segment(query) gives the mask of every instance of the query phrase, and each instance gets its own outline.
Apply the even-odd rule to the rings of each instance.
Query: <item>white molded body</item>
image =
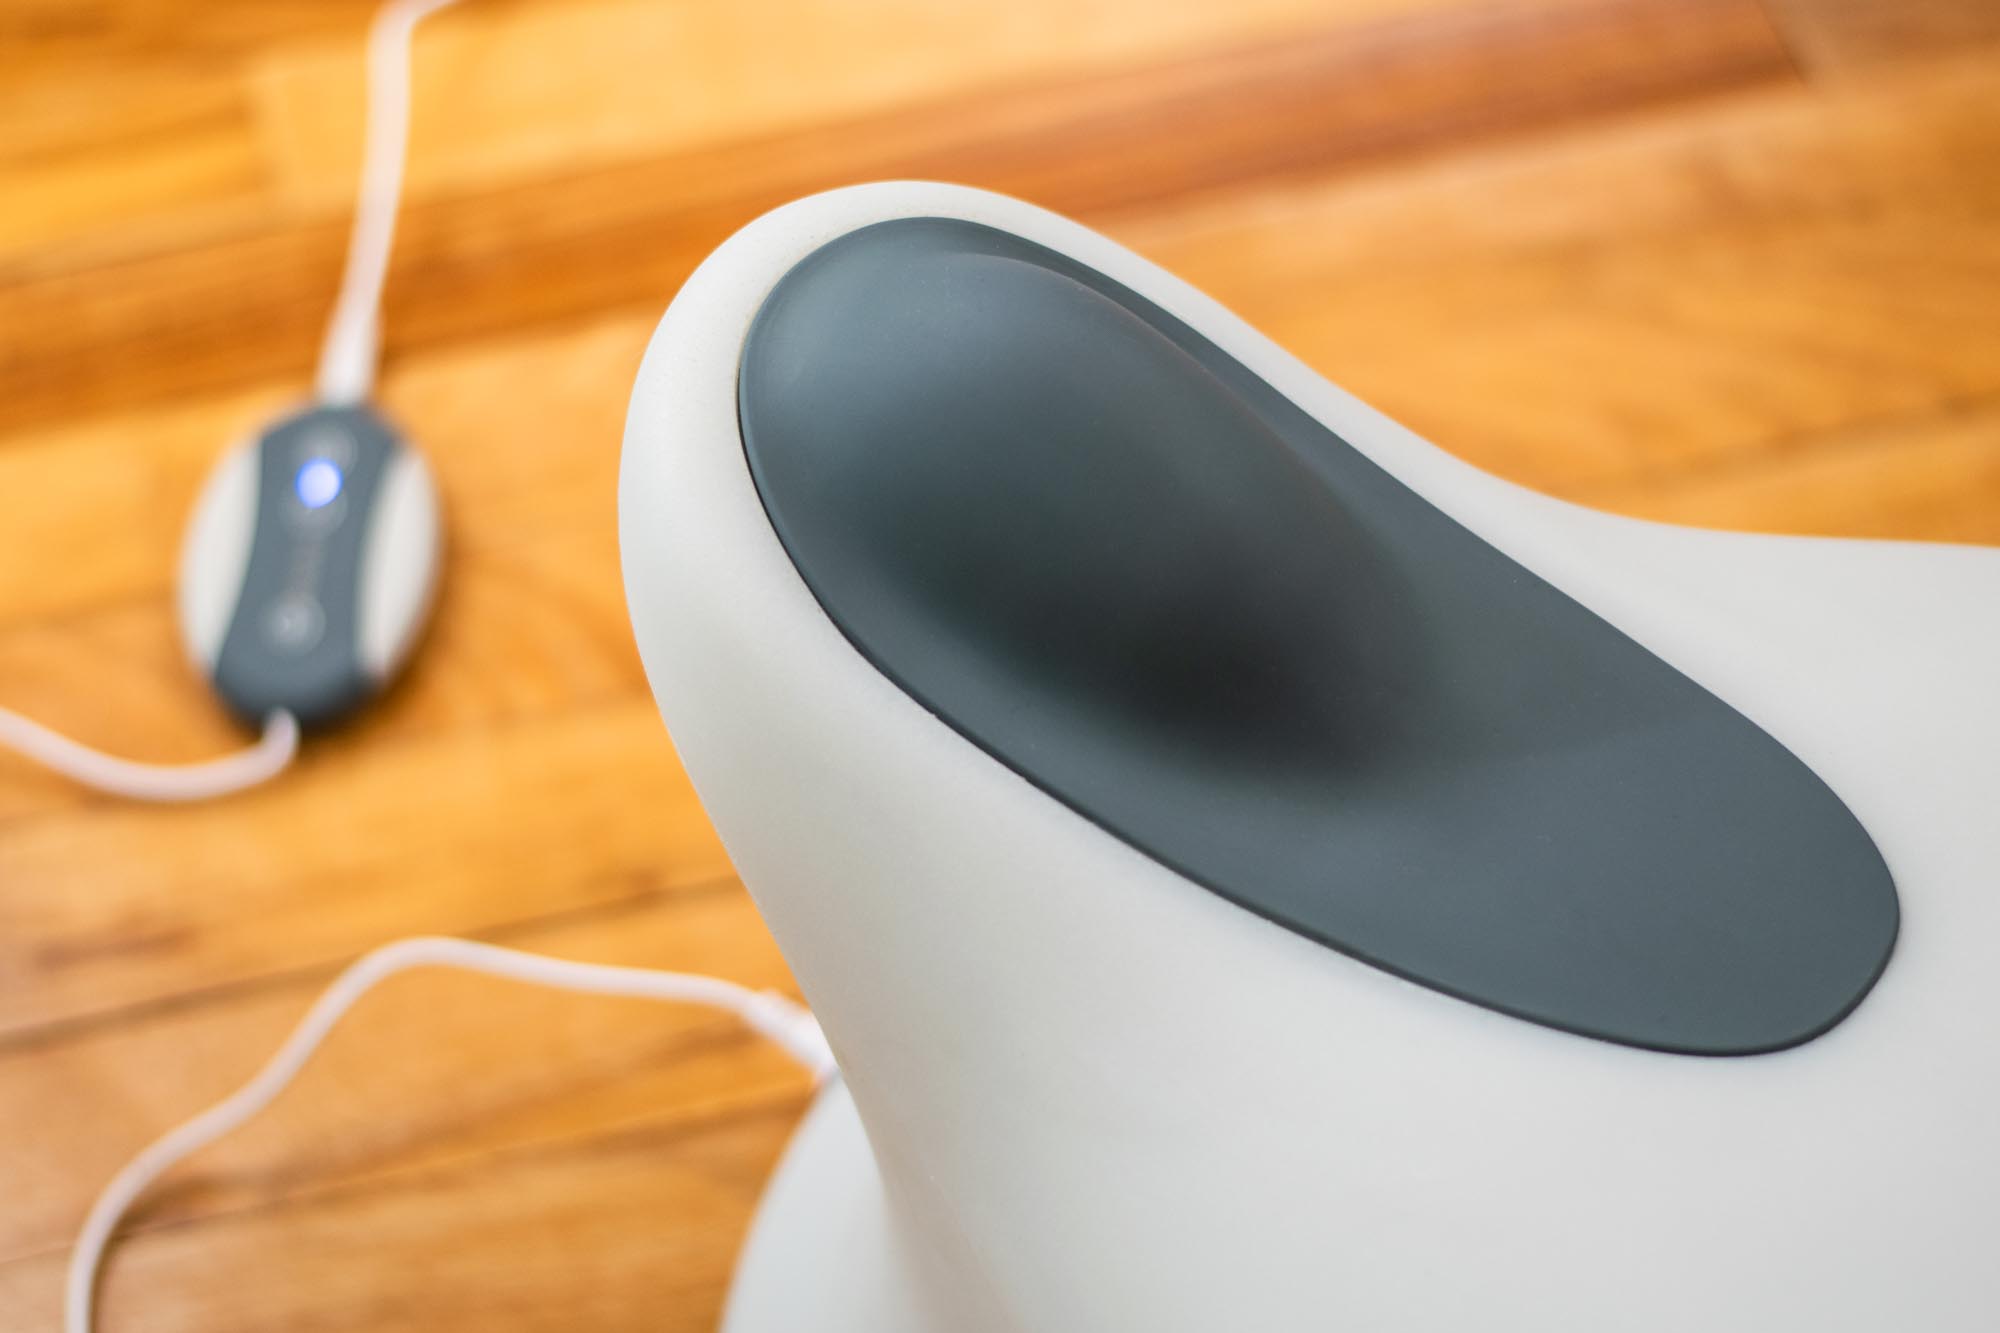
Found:
[[[795,1134],[761,1204],[754,1229],[738,1265],[726,1321],[726,1333],[933,1333],[916,1308],[916,1276],[892,1227],[881,1178],[845,1085],[837,1080],[826,1087]]]
[[[377,680],[388,680],[406,659],[428,617],[439,575],[441,535],[438,498],[429,467],[421,454],[407,446],[397,451],[384,476],[365,537],[359,565],[360,590],[356,648],[364,669]]]
[[[936,1333],[1547,1330],[1986,1333],[2000,1315],[2000,551],[1931,545],[1781,538],[1677,529],[1585,511],[1486,476],[1343,393],[1195,290],[1088,229],[1022,203],[950,186],[888,183],[820,195],[769,214],[724,244],[687,283],[652,341],[632,401],[619,499],[628,601],[650,681],[688,772],[829,1035],[882,1174],[882,1245],[919,1325]],[[1824,1037],[1776,1055],[1721,1059],[1659,1054],[1561,1033],[1452,999],[1316,945],[1185,880],[1053,800],[931,715],[866,662],[822,612],[772,531],[747,469],[737,427],[737,354],[760,302],[795,262],[844,231],[898,216],[958,216],[1007,229],[1094,266],[1183,319],[1465,526],[1605,617],[1766,729],[1828,781],[1875,838],[1900,888],[1903,930],[1888,971],[1855,1013]],[[731,1330],[870,1327],[865,1296],[800,1279],[791,1304],[764,1291],[787,1270],[763,1259],[814,1243],[811,1228],[760,1223]],[[811,1221],[864,1213],[832,1101],[787,1163],[773,1209]]]
[[[257,440],[253,438],[231,446],[218,461],[200,491],[183,540],[176,590],[181,638],[190,660],[207,676],[214,669],[240,597],[255,532],[258,481]]]

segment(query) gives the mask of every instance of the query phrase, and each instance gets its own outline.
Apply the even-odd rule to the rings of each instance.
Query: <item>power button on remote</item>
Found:
[[[264,637],[274,650],[288,654],[302,654],[309,651],[319,640],[325,629],[324,612],[317,601],[306,595],[292,594],[279,598],[270,605],[263,619]]]

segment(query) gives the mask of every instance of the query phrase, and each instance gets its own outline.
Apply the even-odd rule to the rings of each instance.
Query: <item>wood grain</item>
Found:
[[[731,138],[636,161],[412,201],[401,227],[388,304],[389,355],[527,322],[566,319],[615,306],[658,309],[697,260],[748,218],[800,194],[869,178],[947,178],[1020,194],[1084,216],[1243,181],[1318,169],[1786,75],[1786,57],[1753,0],[1569,0],[1557,6],[1512,5],[1341,25],[1163,62],[928,97],[885,113],[814,123],[794,132]],[[42,330],[0,357],[0,431],[71,413],[281,373],[309,363],[345,235],[341,219],[325,213],[283,226],[243,224],[211,244],[105,257],[94,247],[72,261],[48,259],[0,272],[0,326]],[[246,325],[265,335],[246,344]]]
[[[1772,0],[1773,14],[1804,67],[1818,74],[1842,75],[1851,72],[1863,75],[1882,63],[1933,56],[1950,51],[1976,48],[2000,40],[2000,7],[1983,0],[1903,0],[1889,5],[1872,0]]]
[[[292,1091],[265,1116],[206,1155],[199,1177],[166,1184],[133,1221],[136,1232],[242,1210],[298,1190],[373,1179],[616,1124],[678,1121],[720,1101],[797,1093],[805,1083],[777,1053],[709,1011],[629,1002],[564,998],[491,979],[417,973],[388,985],[358,1009]],[[43,1029],[0,1046],[0,1139],[9,1145],[12,1191],[0,1228],[0,1261],[62,1248],[96,1188],[120,1163],[128,1144],[180,1107],[214,1101],[234,1087],[333,975],[330,961],[130,1009],[106,1020]],[[785,986],[785,970],[739,886],[724,878],[675,893],[640,889],[606,903],[480,933],[496,942],[564,957],[588,951],[597,961],[715,969],[754,986]],[[413,1048],[397,1033],[423,1031],[421,1061],[394,1054]]]
[[[690,266],[735,226],[797,193],[874,176],[938,175],[1007,190],[1083,217],[1208,290],[1327,375],[1479,465],[1564,496],[1669,521],[1814,533],[2000,542],[2000,35],[1979,0],[1251,0],[1020,0],[1015,4],[478,0],[424,31],[410,200],[391,280],[384,404],[421,441],[445,492],[451,547],[438,618],[406,682],[272,789],[196,810],[141,810],[94,798],[0,755],[0,1328],[53,1329],[63,1251],[93,1192],[132,1150],[244,1078],[344,960],[418,930],[471,934],[574,957],[707,970],[764,986],[790,984],[657,722],[625,623],[612,507],[625,396],[654,319]],[[192,758],[240,740],[180,659],[170,611],[181,516],[219,448],[301,393],[338,261],[358,125],[362,0],[167,6],[148,0],[17,0],[0,11],[0,702],[131,754]],[[107,1328],[711,1328],[757,1191],[806,1093],[782,1059],[710,1015],[419,974],[373,998],[273,1113],[189,1165],[142,1205],[107,1286]]]

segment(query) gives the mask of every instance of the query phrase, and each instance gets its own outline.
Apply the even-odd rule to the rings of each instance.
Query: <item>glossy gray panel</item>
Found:
[[[743,349],[739,408],[749,463],[776,531],[829,616],[875,665],[960,733],[1079,813],[1210,890],[1331,947],[1472,1002],[1573,1032],[1669,1051],[1732,1055],[1781,1049],[1824,1032],[1859,1002],[1887,961],[1898,927],[1897,893],[1869,836],[1819,777],[1748,720],[1593,613],[1462,528],[1177,319],[1102,275],[1009,234],[960,221],[916,218],[842,236],[798,265],[769,297]]]

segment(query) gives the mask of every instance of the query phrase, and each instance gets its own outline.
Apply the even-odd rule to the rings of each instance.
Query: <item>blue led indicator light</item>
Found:
[[[333,502],[340,494],[344,480],[340,468],[327,458],[313,458],[302,464],[295,477],[295,491],[300,502],[308,509],[320,509]]]

